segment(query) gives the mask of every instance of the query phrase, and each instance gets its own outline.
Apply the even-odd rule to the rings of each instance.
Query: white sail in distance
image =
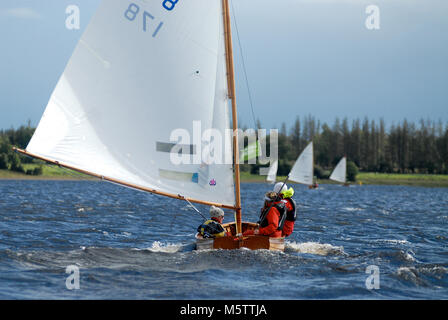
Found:
[[[309,185],[313,184],[314,169],[313,160],[313,144],[311,141],[307,146],[302,152],[299,156],[290,172],[289,180],[299,183]]]
[[[344,183],[346,182],[346,157],[343,157],[339,162],[331,174],[329,179],[339,182]]]
[[[270,167],[268,173],[266,180],[271,183],[275,183],[276,182],[276,178],[278,169],[278,160],[275,160]]]
[[[201,131],[195,140],[194,123],[200,123],[202,132],[213,128],[225,135],[224,130],[230,127],[229,115],[222,2],[218,0],[158,1],[132,0],[103,0],[75,50],[52,95],[36,131],[26,150],[32,154],[83,170],[145,188],[176,195],[234,206],[235,199],[232,164],[207,164],[202,161],[194,162],[193,158],[198,157],[209,142],[201,139]],[[180,141],[171,141],[171,134],[178,129],[183,129],[191,135],[191,141],[182,141],[182,149],[172,148]],[[190,163],[174,164],[171,160],[172,151],[191,159]],[[231,145],[223,145],[222,156],[231,154]]]

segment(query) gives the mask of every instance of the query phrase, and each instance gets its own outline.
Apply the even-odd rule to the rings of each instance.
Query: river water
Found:
[[[264,250],[214,250],[201,252],[194,250],[194,234],[202,218],[181,201],[139,192],[103,182],[89,181],[9,181],[0,181],[0,299],[216,299],[220,300],[251,299],[289,300],[304,299],[448,299],[448,189],[398,186],[352,186],[322,185],[318,190],[309,190],[303,185],[293,185],[300,212],[294,233],[287,239],[285,252],[271,252]],[[263,195],[272,185],[242,183],[243,221],[256,221]],[[224,222],[233,221],[233,215],[228,211]],[[205,216],[208,207],[198,206]],[[68,265],[76,268],[67,270]]]

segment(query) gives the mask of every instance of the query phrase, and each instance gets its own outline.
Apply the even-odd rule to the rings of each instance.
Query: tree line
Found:
[[[14,146],[25,149],[33,134],[35,129],[31,127],[29,122],[27,126],[22,126],[17,129],[0,130],[0,169],[13,171],[23,173],[30,175],[41,175],[43,171],[42,165],[36,167],[32,169],[25,169],[23,164],[30,163],[34,163],[33,159],[22,156],[13,151],[12,148]]]
[[[443,125],[441,121],[421,120],[416,123],[405,120],[387,127],[383,118],[378,121],[366,119],[356,119],[350,122],[346,117],[342,120],[336,118],[333,124],[322,123],[310,115],[302,118],[297,117],[293,126],[288,130],[285,124],[280,127],[278,144],[279,160],[278,175],[287,175],[299,155],[311,140],[313,141],[314,151],[315,173],[319,178],[327,178],[330,172],[342,157],[346,156],[348,162],[352,162],[360,171],[388,173],[415,173],[448,174],[448,124]],[[251,168],[251,173],[257,171],[257,166]]]
[[[309,142],[313,141],[314,151],[315,174],[319,178],[328,178],[330,172],[342,157],[346,156],[349,163],[361,171],[370,172],[393,173],[415,173],[448,174],[448,123],[443,125],[441,121],[421,120],[416,123],[405,120],[387,127],[383,119],[377,121],[366,118],[352,120],[336,118],[331,126],[316,119],[309,115],[302,118],[297,117],[293,126],[289,129],[283,123],[278,136],[279,175],[287,175],[290,171],[297,158]],[[29,124],[16,129],[0,130],[0,169],[6,169],[29,174],[42,174],[42,166],[32,170],[25,170],[23,163],[33,163],[32,159],[19,155],[11,150],[13,145],[25,149],[35,130]],[[259,164],[251,165],[242,165],[242,169],[258,174]]]

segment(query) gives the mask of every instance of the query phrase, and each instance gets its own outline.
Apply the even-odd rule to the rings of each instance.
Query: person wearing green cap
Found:
[[[280,195],[281,201],[285,204],[286,212],[286,216],[282,231],[282,236],[287,237],[293,233],[294,227],[295,222],[297,218],[297,207],[295,201],[291,198],[294,194],[294,190],[292,187],[288,189],[287,185],[279,181],[274,187],[274,192]]]

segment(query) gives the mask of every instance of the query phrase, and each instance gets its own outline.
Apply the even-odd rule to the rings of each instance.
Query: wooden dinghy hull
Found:
[[[276,238],[258,235],[243,236],[242,238],[237,238],[235,235],[235,223],[229,223],[223,225],[226,231],[231,233],[233,235],[219,238],[209,238],[205,239],[201,238],[197,238],[196,243],[196,250],[226,249],[230,250],[234,249],[247,248],[253,250],[264,249],[278,251],[284,251],[285,246],[284,241],[284,237]],[[243,222],[243,232],[247,230],[253,229],[258,225],[251,223]]]

